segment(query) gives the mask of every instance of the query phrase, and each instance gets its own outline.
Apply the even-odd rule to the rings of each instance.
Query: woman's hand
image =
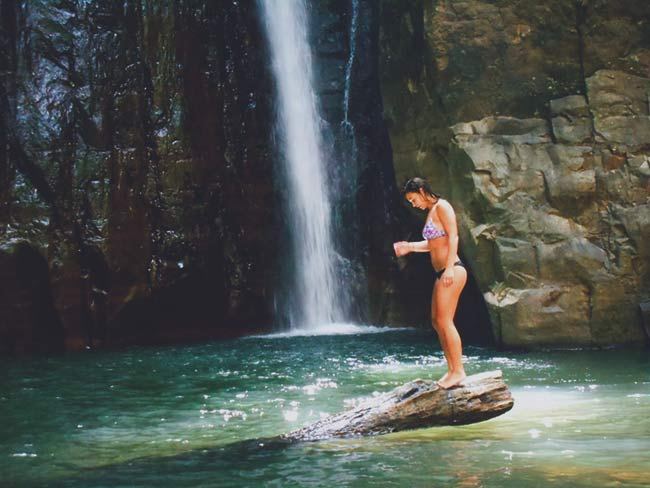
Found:
[[[442,284],[446,287],[448,287],[452,285],[454,281],[454,271],[453,266],[447,268],[444,272],[441,277]]]
[[[393,244],[394,250],[397,257],[400,257],[405,255],[411,252],[410,245],[409,247],[409,242],[404,241],[400,241]]]

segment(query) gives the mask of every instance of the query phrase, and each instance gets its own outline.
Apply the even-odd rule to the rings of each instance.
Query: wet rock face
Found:
[[[650,131],[637,128],[648,118],[648,107],[634,106],[634,92],[626,85],[643,86],[650,80],[603,69],[587,79],[589,104],[579,95],[552,101],[552,132],[546,119],[491,118],[452,126],[454,137],[449,155],[458,195],[466,203],[468,211],[463,214],[466,250],[480,265],[477,275],[486,294],[495,334],[503,344],[517,346],[631,343],[644,341],[636,309],[647,293],[650,276],[647,257],[650,250],[650,179],[628,162],[648,159]],[[617,132],[596,129],[613,118],[621,129]],[[559,125],[556,120],[568,120],[572,117],[576,125]]]
[[[47,258],[46,269],[25,267],[23,280],[49,283],[52,318],[64,331],[51,332],[53,349],[64,339],[69,350],[89,346],[166,342],[237,335],[247,326],[271,322],[274,240],[268,239],[277,229],[270,149],[272,84],[266,68],[266,49],[255,9],[232,2],[146,2],[18,2],[1,0],[2,17],[0,67],[2,72],[0,145],[1,243],[11,253],[15,242],[30,242],[30,249]],[[0,301],[5,311],[0,322],[0,333],[12,335],[22,322],[18,308],[32,309],[46,294],[33,291],[19,308],[10,306],[14,295],[3,294]],[[44,349],[21,339],[14,352]]]
[[[465,253],[488,305],[495,340],[505,346],[603,345],[644,342],[637,306],[650,296],[650,270],[647,257],[650,228],[650,177],[648,170],[650,135],[648,104],[650,41],[647,37],[649,6],[646,2],[500,2],[470,1],[458,2],[423,2],[421,10],[406,10],[395,2],[386,2],[385,9],[395,21],[383,25],[382,79],[398,180],[417,173],[431,179],[435,189],[449,197],[457,210],[461,227],[461,249]],[[420,44],[425,54],[422,58],[406,57],[408,46]],[[411,76],[403,81],[398,77],[399,66]]]
[[[274,168],[278,155],[273,140],[275,118],[273,82],[266,41],[255,2],[182,0],[160,1],[21,2],[1,0],[2,24],[0,31],[0,200],[1,245],[9,254],[17,242],[26,242],[47,261],[47,274],[31,278],[50,284],[49,294],[26,300],[21,307],[30,308],[39,300],[50,300],[53,321],[28,327],[34,330],[56,324],[52,347],[59,348],[61,339],[67,349],[132,344],[168,343],[235,336],[256,328],[270,328],[276,317],[276,299],[285,260],[287,225],[283,212],[284,186]],[[379,3],[368,0],[309,2],[318,94],[325,126],[338,238],[335,246],[342,278],[350,285],[350,316],[378,322],[386,316],[381,306],[385,285],[391,278],[391,232],[396,192],[389,141],[383,121],[377,64]],[[0,320],[2,338],[18,334],[20,319],[11,294],[0,295],[0,307],[7,311]],[[29,352],[30,341],[17,338],[5,352]],[[33,339],[31,350],[42,350]]]
[[[414,257],[404,272],[397,271],[390,243],[400,238],[417,239],[421,223],[398,205],[395,183],[414,175],[429,177],[435,189],[454,203],[462,226],[461,250],[475,276],[459,312],[467,324],[488,324],[485,295],[496,339],[505,345],[622,343],[639,341],[636,305],[650,296],[648,280],[648,78],[650,74],[649,3],[643,0],[599,1],[382,0],[310,1],[318,93],[326,132],[340,267],[346,281],[357,283],[349,295],[358,317],[378,323],[426,323],[432,277],[425,256]],[[69,348],[226,337],[272,322],[285,223],[281,216],[282,185],[273,180],[273,84],[255,2],[156,1],[26,2],[0,0],[0,245],[6,280],[24,280],[0,295],[0,330],[7,352]],[[27,243],[30,266],[18,267],[16,246]],[[34,311],[36,306],[51,312],[51,319]]]
[[[348,309],[352,320],[374,323],[384,323],[390,318],[385,304],[388,291],[395,278],[395,264],[392,247],[393,237],[399,210],[390,142],[384,118],[378,64],[380,3],[372,0],[334,0],[330,1],[310,1],[311,21],[310,32],[314,58],[315,89],[320,103],[324,132],[327,167],[330,184],[329,192],[333,207],[333,221],[336,251],[339,255],[339,273],[348,288]]]
[[[0,329],[0,354],[37,352],[44,353],[61,352],[64,348],[64,333],[62,324],[54,308],[50,287],[48,266],[47,262],[35,248],[23,242],[6,245],[0,249],[0,297],[0,313],[2,317],[11,317],[13,320]]]

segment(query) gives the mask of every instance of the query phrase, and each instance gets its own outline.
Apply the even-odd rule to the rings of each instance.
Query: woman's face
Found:
[[[412,192],[406,193],[405,197],[408,202],[413,206],[411,207],[417,208],[421,210],[425,210],[428,206],[428,201],[424,196],[422,191],[418,192]]]

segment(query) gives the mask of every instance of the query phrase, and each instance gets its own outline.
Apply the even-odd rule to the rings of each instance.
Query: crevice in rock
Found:
[[[584,28],[587,22],[588,10],[588,6],[586,0],[576,0],[575,4],[576,10],[576,19],[575,26],[577,34],[579,70],[580,83],[582,91],[586,101],[590,120],[592,139],[594,142],[599,134],[595,128],[595,117],[590,104],[589,95],[585,65],[585,41]]]
[[[555,132],[553,128],[552,115],[549,109],[549,116],[544,119],[546,123],[548,132],[550,135],[552,144],[558,144],[558,140],[556,136]],[[568,119],[568,116],[564,117]]]
[[[544,171],[540,171],[542,177],[544,188],[544,196],[549,205],[552,205],[552,200],[549,183],[548,182],[546,174]]]
[[[592,341],[594,336],[593,325],[593,312],[594,306],[593,299],[594,291],[591,286],[587,286],[588,310],[588,324]]]
[[[467,271],[467,282],[460,298],[455,319],[455,323],[465,342],[477,345],[487,345],[498,344],[500,340],[495,335],[487,305],[484,295],[481,291],[468,260],[465,256],[461,249],[459,252],[459,256],[464,263]]]
[[[533,247],[534,251],[535,264],[536,274],[537,276],[541,276],[541,260],[540,256],[539,247],[536,243]]]
[[[583,30],[586,23],[587,15],[587,3],[583,0],[576,0],[575,5],[576,9],[575,14],[575,26],[578,37],[578,50],[580,77],[580,82],[583,93],[589,103],[586,79],[585,70],[585,47],[584,32]]]
[[[416,81],[420,80],[423,74],[423,70],[425,69],[425,43],[424,20],[424,9],[421,1],[412,2],[408,13],[413,30],[412,42],[414,62],[412,66],[412,70],[409,74],[410,78]]]

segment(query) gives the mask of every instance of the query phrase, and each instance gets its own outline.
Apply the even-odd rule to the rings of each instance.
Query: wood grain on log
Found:
[[[461,386],[446,390],[439,387],[434,381],[417,379],[407,383],[385,394],[369,399],[353,409],[330,416],[310,425],[282,436],[283,439],[299,441],[318,440],[335,437],[346,437],[383,434],[412,429],[446,425],[463,425],[487,420],[505,413],[511,409],[514,403],[511,394],[503,380],[501,370],[496,370],[473,375],[466,378]]]

